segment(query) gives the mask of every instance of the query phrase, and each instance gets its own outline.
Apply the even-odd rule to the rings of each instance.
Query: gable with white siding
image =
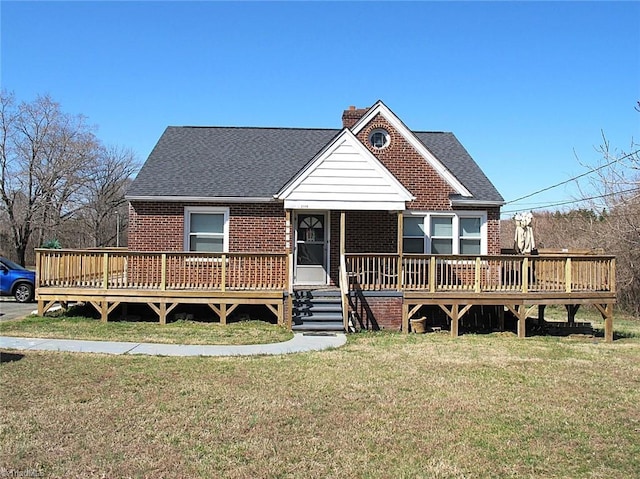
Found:
[[[371,154],[349,130],[345,129],[297,175],[275,197],[284,200],[284,207],[288,209],[382,210],[395,211],[405,209],[406,202],[414,199],[410,192]]]

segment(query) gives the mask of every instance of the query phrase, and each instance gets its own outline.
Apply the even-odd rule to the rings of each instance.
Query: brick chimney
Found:
[[[348,110],[344,110],[342,117],[343,125],[344,128],[351,128],[361,117],[365,115],[369,108],[358,109],[354,106],[350,106]]]

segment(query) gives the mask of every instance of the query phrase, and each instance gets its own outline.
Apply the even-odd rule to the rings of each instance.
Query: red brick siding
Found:
[[[501,250],[500,231],[500,208],[491,208],[487,210],[487,231],[488,253],[490,255],[499,255]]]
[[[384,211],[347,211],[346,216],[346,232],[345,245],[347,253],[397,253],[396,243],[397,235],[397,214]],[[333,284],[338,284],[340,228],[340,211],[332,211],[330,225],[331,236],[330,251],[330,276]]]
[[[407,210],[446,211],[456,210],[450,205],[449,195],[455,192],[413,147],[387,121],[382,115],[376,115],[366,127],[356,136],[417,199],[407,205]],[[499,208],[489,208],[487,217],[488,223],[487,236],[488,254],[500,254],[500,235]],[[389,132],[390,142],[389,146],[383,149],[377,149],[369,144],[369,134],[376,128],[382,128]],[[484,209],[470,208],[464,208],[465,212],[470,210],[485,211]]]
[[[358,109],[354,108],[356,107],[352,107],[349,109],[344,111],[342,116],[343,128],[350,128],[355,125],[355,124],[370,108]]]
[[[404,138],[400,133],[391,126],[383,116],[377,114],[371,121],[357,136],[360,140],[417,199],[408,204],[408,209],[418,210],[451,211],[449,197],[454,191],[412,146]],[[390,135],[390,145],[383,149],[377,149],[370,145],[369,136],[372,131],[379,128],[384,128]]]
[[[346,213],[346,251],[350,253],[397,253],[397,215],[395,212],[363,211],[355,211]]]
[[[226,204],[216,204],[169,202],[157,202],[131,202],[129,209],[129,249],[137,251],[184,251],[184,206],[195,206],[229,207],[229,252],[285,252],[285,215],[282,204],[272,203]]]
[[[367,296],[360,295],[351,298],[350,305],[350,311],[355,312],[356,324],[356,329],[378,330],[382,329],[394,331],[400,331],[402,324],[402,297],[398,296]]]

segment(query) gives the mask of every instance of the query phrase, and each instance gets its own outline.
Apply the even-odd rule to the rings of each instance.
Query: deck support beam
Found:
[[[443,304],[439,304],[439,306],[447,315],[451,321],[451,337],[459,337],[459,321],[462,316],[474,305],[470,304],[465,305],[461,310],[460,308],[461,304],[455,304],[451,305],[451,309],[447,308],[447,306]]]
[[[57,300],[53,299],[47,302],[39,298],[38,303],[38,315],[43,317],[45,313],[54,305],[56,301]]]
[[[158,315],[159,319],[159,323],[166,326],[167,316],[174,308],[178,306],[179,303],[167,303],[166,301],[162,301],[157,306],[152,302],[147,303],[150,308]]]
[[[403,301],[402,306],[402,319],[401,330],[403,333],[408,334],[409,330],[409,316],[410,318],[409,309],[409,304],[405,301]]]
[[[605,340],[608,343],[613,342],[614,337],[613,332],[613,303],[599,304],[593,304],[598,310],[601,314],[604,320]]]
[[[575,323],[575,316],[580,306],[579,304],[566,304],[565,307],[567,311],[567,319],[569,324],[572,325]]]

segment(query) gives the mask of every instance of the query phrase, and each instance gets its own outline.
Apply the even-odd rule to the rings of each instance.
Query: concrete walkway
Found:
[[[288,341],[280,343],[252,345],[184,345],[126,342],[93,341],[81,340],[27,338],[11,337],[0,337],[0,348],[20,350],[58,351],[111,354],[133,354],[167,356],[238,356],[261,355],[277,355],[321,350],[339,347],[346,343],[346,335],[342,333],[334,334],[313,334],[295,333],[294,337]]]

